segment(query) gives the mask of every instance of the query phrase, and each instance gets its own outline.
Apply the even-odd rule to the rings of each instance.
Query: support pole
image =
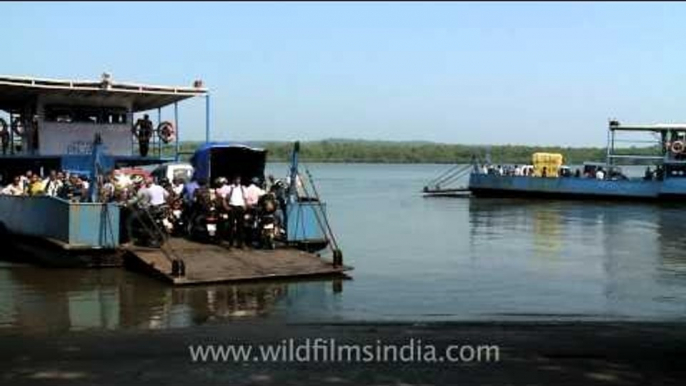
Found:
[[[161,157],[161,153],[162,149],[161,150],[162,144],[162,142],[158,132],[157,139],[157,153],[158,158]],[[159,125],[162,121],[161,112],[161,108],[158,108],[157,110],[158,122],[158,128],[159,126]]]
[[[180,135],[180,132],[178,124],[178,102],[174,102],[174,125],[176,129],[175,150],[175,161],[178,162],[179,160],[180,143],[179,139]]]
[[[210,140],[210,97],[209,92],[206,96],[206,126],[205,131],[206,129],[205,137],[205,141],[207,144]]]
[[[10,117],[9,128],[8,128],[10,135],[10,154],[13,155],[15,154],[15,147],[14,132],[12,129],[12,124],[14,120],[14,116],[13,112],[10,112],[9,119]]]
[[[610,128],[609,126],[607,136],[606,151],[606,168],[610,168],[609,167],[611,161],[610,159],[611,151],[611,137],[613,130],[610,123]]]
[[[615,132],[613,129],[611,132],[611,135],[610,152],[609,151],[610,156],[615,155],[614,154],[615,134]],[[611,167],[614,163],[614,161],[612,157],[610,157],[609,160],[610,165]]]
[[[129,122],[131,126],[131,155],[135,157],[135,147],[136,141],[135,139],[136,135],[134,117],[134,113],[131,111],[126,113],[128,114],[127,115]]]

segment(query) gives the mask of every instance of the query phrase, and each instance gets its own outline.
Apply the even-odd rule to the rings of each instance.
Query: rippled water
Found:
[[[173,288],[146,276],[117,269],[91,270],[56,270],[0,262],[0,332],[53,332],[69,330],[135,328],[149,329],[190,326],[206,323],[229,323],[234,319],[265,318],[296,322],[362,320],[484,320],[525,319],[684,320],[686,314],[686,205],[678,205],[509,199],[423,198],[419,192],[426,181],[446,168],[440,165],[314,165],[309,166],[324,197],[347,264],[353,265],[352,280],[203,286]],[[283,175],[287,167],[281,163],[268,166],[276,175]]]

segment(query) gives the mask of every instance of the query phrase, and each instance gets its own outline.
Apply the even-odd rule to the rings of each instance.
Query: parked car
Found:
[[[188,182],[193,176],[194,169],[192,165],[188,163],[178,162],[170,163],[163,164],[154,169],[151,173],[153,177],[159,181],[166,178],[170,182],[176,179],[180,179],[184,181],[184,182]]]

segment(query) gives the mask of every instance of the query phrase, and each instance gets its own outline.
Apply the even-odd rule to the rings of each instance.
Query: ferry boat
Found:
[[[681,200],[686,198],[686,124],[625,125],[615,120],[610,120],[608,130],[605,163],[585,163],[583,172],[576,173],[564,165],[558,165],[555,169],[551,169],[551,165],[533,164],[534,173],[528,175],[502,174],[476,162],[459,170],[464,174],[469,173],[468,185],[462,189],[477,197],[519,197],[611,199],[652,200],[656,201]],[[644,176],[636,177],[628,177],[622,174],[620,164],[640,164],[650,168]],[[616,143],[644,143],[643,149],[653,149],[652,154],[626,154],[627,148],[619,149]],[[424,188],[425,195],[437,195],[450,190],[435,184]],[[639,140],[618,138],[619,133],[642,133],[652,138]],[[547,173],[541,174],[542,167],[547,167]],[[456,179],[453,172],[452,180]],[[564,167],[566,172],[561,172]]]
[[[52,196],[24,196],[0,195],[0,238],[5,246],[11,244],[20,249],[19,256],[29,254],[50,265],[67,266],[121,266],[127,256],[137,255],[144,265],[152,267],[176,283],[216,281],[236,276],[236,272],[221,272],[221,268],[205,264],[203,268],[208,274],[202,277],[200,267],[193,272],[200,279],[184,278],[185,265],[211,247],[185,243],[186,259],[181,251],[161,250],[143,253],[127,244],[121,207],[118,203],[102,203],[97,200],[98,179],[111,170],[169,163],[181,159],[178,103],[195,98],[205,99],[205,143],[193,156],[196,172],[207,178],[214,178],[220,170],[247,173],[245,177],[263,176],[267,152],[236,144],[210,142],[210,93],[201,80],[195,81],[191,87],[165,86],[118,82],[106,73],[97,81],[63,80],[7,76],[0,76],[0,112],[5,112],[5,119],[0,115],[0,139],[3,145],[0,157],[0,174],[3,186],[9,184],[11,178],[30,170],[45,177],[51,170],[90,176],[89,199],[76,202]],[[315,250],[328,246],[332,237],[322,201],[304,202],[293,188],[286,211],[293,214],[288,221],[297,221],[287,233],[288,245],[316,245]],[[141,154],[139,141],[133,133],[134,114],[156,112],[158,125],[150,141],[149,154]],[[300,254],[281,252],[295,259],[290,271],[269,270],[274,258],[264,253],[262,266],[241,273],[242,277],[259,277],[259,271],[268,276],[291,276],[300,273],[292,270],[303,260]],[[313,260],[307,260],[303,272],[316,273],[344,270],[340,249],[334,252],[334,269],[313,268]],[[214,247],[212,252],[218,264],[224,264],[230,254]],[[297,181],[298,173],[297,146],[291,167],[291,181]],[[172,120],[162,121],[162,112],[172,108]]]

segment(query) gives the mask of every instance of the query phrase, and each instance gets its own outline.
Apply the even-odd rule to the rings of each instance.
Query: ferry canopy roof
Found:
[[[660,132],[667,131],[671,130],[682,131],[686,130],[686,124],[682,123],[663,123],[646,125],[634,124],[622,124],[617,121],[610,121],[610,130],[615,131],[647,131]]]
[[[206,95],[208,90],[198,83],[192,87],[162,86],[114,82],[106,73],[100,81],[61,80],[8,76],[0,75],[0,109],[5,110],[17,109],[35,102],[39,96],[51,96],[51,98],[63,100],[63,104],[80,104],[110,106],[124,106],[131,103],[134,112],[156,109],[196,96]]]

